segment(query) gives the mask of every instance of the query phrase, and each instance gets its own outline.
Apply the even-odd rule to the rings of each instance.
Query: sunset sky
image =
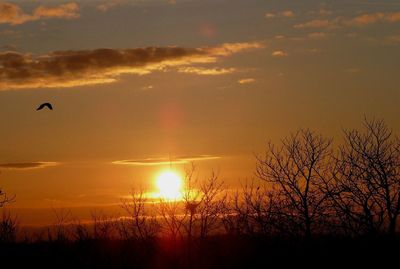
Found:
[[[109,206],[117,203],[135,187],[154,188],[155,176],[169,165],[181,172],[191,162],[195,162],[201,177],[216,170],[229,187],[254,176],[255,155],[262,152],[268,140],[276,141],[301,127],[308,127],[340,141],[341,129],[359,127],[364,116],[383,118],[396,131],[400,131],[400,2],[396,0],[355,1],[217,0],[184,0],[28,1],[0,1],[0,187],[18,198],[10,207],[28,210],[36,208]],[[42,102],[52,102],[54,110],[35,111]]]

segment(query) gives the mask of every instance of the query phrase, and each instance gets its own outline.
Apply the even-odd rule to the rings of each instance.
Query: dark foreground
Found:
[[[399,268],[400,238],[387,237],[369,238],[320,238],[307,242],[302,240],[252,237],[215,236],[205,240],[191,242],[191,248],[188,243],[163,240],[141,242],[105,240],[91,240],[79,242],[44,242],[1,244],[0,249],[0,268],[160,268],[164,269],[195,268],[273,268],[287,266],[321,268],[333,267],[340,268],[350,265],[382,268],[386,265],[391,265],[391,268]]]

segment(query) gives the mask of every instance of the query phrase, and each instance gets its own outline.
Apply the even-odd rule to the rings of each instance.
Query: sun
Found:
[[[169,200],[180,200],[182,197],[182,180],[179,174],[173,171],[169,170],[165,171],[164,171],[159,174],[156,180],[156,185],[159,191],[158,196],[161,198]]]

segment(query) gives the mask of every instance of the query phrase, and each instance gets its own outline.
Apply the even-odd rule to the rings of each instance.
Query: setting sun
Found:
[[[181,199],[182,195],[182,180],[178,173],[174,172],[175,171],[167,170],[169,171],[164,171],[158,175],[157,180],[156,178],[156,183],[158,190],[158,196],[161,198],[171,200],[176,200]]]

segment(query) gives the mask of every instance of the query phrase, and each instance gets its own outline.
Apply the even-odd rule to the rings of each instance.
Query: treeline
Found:
[[[343,130],[343,142],[336,146],[331,139],[307,129],[302,129],[282,140],[280,144],[268,143],[265,153],[256,157],[256,178],[234,191],[228,190],[215,172],[205,180],[198,180],[194,168],[189,168],[186,173],[185,188],[182,200],[176,201],[161,200],[155,201],[148,198],[143,190],[132,191],[132,197],[121,202],[121,208],[124,213],[117,217],[94,212],[90,223],[81,223],[72,219],[69,212],[55,211],[55,224],[35,236],[23,236],[22,241],[53,241],[122,240],[136,240],[147,242],[163,237],[190,243],[195,239],[205,239],[213,235],[235,236],[292,237],[310,239],[322,236],[336,236],[345,237],[387,235],[392,236],[396,234],[400,209],[400,141],[382,120],[372,120],[364,119],[362,130]],[[6,242],[16,241],[18,230],[17,220],[9,214],[4,214],[0,226],[0,241]],[[0,205],[7,203],[4,193],[0,193],[4,200]]]

